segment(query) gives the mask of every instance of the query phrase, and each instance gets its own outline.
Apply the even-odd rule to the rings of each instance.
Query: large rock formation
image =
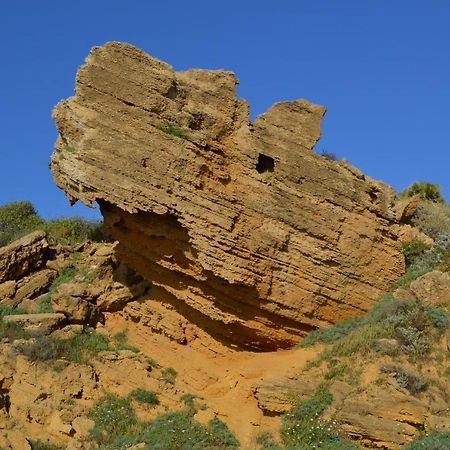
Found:
[[[56,182],[72,201],[80,200],[87,204],[97,201],[100,205],[108,231],[119,243],[117,250],[122,258],[158,287],[154,301],[183,315],[186,319],[231,343],[261,349],[289,346],[311,328],[326,325],[366,311],[405,269],[398,241],[393,192],[388,186],[370,179],[345,162],[327,159],[311,151],[320,136],[320,121],[326,109],[303,100],[277,103],[251,123],[246,101],[236,98],[235,87],[238,81],[233,73],[225,71],[191,70],[175,72],[171,66],[128,44],[113,42],[92,50],[77,75],[75,96],[59,103],[53,112],[59,133],[52,159],[52,171]]]

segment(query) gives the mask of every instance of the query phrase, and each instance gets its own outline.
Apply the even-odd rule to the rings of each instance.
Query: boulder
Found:
[[[50,334],[54,330],[60,327],[65,321],[65,315],[58,313],[42,313],[40,314],[30,314],[8,315],[3,317],[3,321],[6,323],[14,323],[24,328],[27,332],[40,335],[45,334]]]
[[[66,193],[71,202],[80,200],[89,205],[96,200],[100,204],[107,232],[117,241],[116,255],[152,283],[166,292],[165,304],[219,339],[236,346],[266,350],[290,346],[312,328],[325,326],[359,314],[369,309],[404,271],[404,260],[398,240],[398,215],[394,209],[394,189],[368,177],[344,161],[333,161],[311,151],[319,138],[324,107],[302,100],[276,103],[251,123],[247,102],[236,97],[237,77],[230,71],[189,70],[177,72],[169,65],[128,44],[112,42],[92,49],[77,75],[75,96],[58,103],[53,114],[59,133],[51,163],[54,180]]]
[[[51,301],[51,305],[54,311],[65,315],[70,322],[82,324],[90,324],[96,321],[99,313],[95,301],[95,300],[90,291],[88,283],[68,282],[60,286],[55,294],[52,295]]]
[[[0,247],[0,283],[10,280],[18,280],[32,272],[41,268],[46,262],[48,255],[48,244],[45,233],[40,231],[36,231],[4,247]]]
[[[450,305],[450,274],[439,271],[433,271],[423,275],[415,280],[411,282],[409,289],[410,289],[412,293],[426,305]]]

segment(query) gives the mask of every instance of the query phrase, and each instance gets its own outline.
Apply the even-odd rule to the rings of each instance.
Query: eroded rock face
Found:
[[[310,329],[339,321],[367,310],[404,270],[404,262],[397,240],[397,218],[393,206],[393,193],[390,188],[365,176],[347,163],[325,159],[311,150],[320,136],[320,121],[326,109],[303,100],[277,103],[251,123],[246,102],[236,98],[234,73],[224,71],[191,70],[176,72],[167,64],[130,45],[115,42],[93,48],[77,75],[75,96],[58,104],[53,113],[60,134],[52,158],[52,170],[55,181],[73,201],[99,202],[108,232],[120,242],[117,251],[125,261],[166,293],[162,303],[179,312],[188,320],[231,343],[261,349],[289,346]]]

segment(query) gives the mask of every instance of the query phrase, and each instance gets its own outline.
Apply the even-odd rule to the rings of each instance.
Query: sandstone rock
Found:
[[[31,450],[31,446],[28,441],[24,433],[20,431],[16,430],[9,430],[0,434],[0,448],[7,450]]]
[[[23,327],[28,332],[35,334],[49,334],[64,323],[65,319],[64,314],[52,313],[44,313],[40,314],[25,314],[4,316],[3,321],[7,323],[14,323]]]
[[[55,338],[64,340],[65,339],[69,339],[77,335],[82,333],[84,328],[83,325],[79,324],[72,324],[64,327],[53,332],[52,335]]]
[[[415,296],[421,300],[424,304],[431,305],[450,305],[450,274],[437,271],[433,271],[428,273],[427,273],[411,282],[410,289]]]
[[[6,281],[0,284],[0,303],[5,303],[9,301],[11,301],[14,296],[16,291],[17,285],[16,281],[10,280],[11,281]]]
[[[7,246],[0,248],[0,283],[10,280],[17,280],[42,267],[45,263],[48,250],[48,243],[44,232],[36,231],[14,242]]]
[[[301,100],[277,103],[251,123],[247,104],[236,97],[235,86],[238,82],[232,72],[199,70],[176,72],[168,65],[127,44],[113,42],[93,49],[77,75],[76,95],[60,103],[53,111],[59,134],[52,160],[52,174],[71,201],[99,202],[108,232],[118,241],[117,255],[148,280],[165,291],[169,308],[177,310],[187,319],[228,343],[260,349],[287,347],[312,328],[326,325],[365,312],[404,270],[404,261],[398,241],[393,189],[374,181],[346,163],[327,160],[311,150],[320,136],[320,122],[326,108]]]
[[[14,298],[15,302],[18,304],[24,300],[25,298],[32,299],[47,291],[54,279],[55,279],[58,273],[53,270],[47,269],[43,269],[25,278],[21,279],[18,284],[18,288]]]
[[[397,220],[402,223],[407,223],[414,215],[416,213],[420,198],[419,194],[414,196],[398,200],[395,205],[395,211]]]
[[[83,283],[69,282],[60,286],[57,292],[52,296],[51,303],[53,310],[66,316],[69,321],[72,322],[82,324],[89,324],[93,323],[97,320],[99,313],[95,304],[95,300],[91,295],[88,284]]]
[[[422,242],[431,246],[435,245],[433,239],[415,227],[408,224],[401,224],[399,228],[399,232],[398,233],[400,241],[410,241],[414,240]]]

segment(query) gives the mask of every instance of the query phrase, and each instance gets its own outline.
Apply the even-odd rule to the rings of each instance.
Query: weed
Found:
[[[448,450],[450,447],[450,432],[446,431],[431,431],[416,437],[413,441],[409,443],[404,446],[404,450]]]
[[[175,381],[177,375],[177,371],[173,368],[169,367],[171,368],[165,368],[161,373],[161,375],[160,380],[166,383],[174,385]]]
[[[428,382],[424,379],[422,375],[411,371],[401,366],[393,365],[389,365],[383,366],[380,369],[382,373],[392,374],[396,381],[399,386],[407,390],[413,395],[415,395],[426,390],[428,386]]]
[[[154,392],[145,390],[140,388],[137,388],[132,391],[129,395],[130,398],[139,402],[151,405],[157,405],[159,404],[159,400],[157,396]]]
[[[364,316],[350,323],[351,326],[338,324],[328,329],[315,331],[312,338],[305,338],[301,345],[306,345],[310,342],[324,341],[329,343],[334,338],[333,346],[325,351],[325,356],[349,356],[355,353],[366,353],[376,349],[376,341],[381,338],[395,339],[399,341],[401,350],[412,358],[421,358],[430,351],[432,344],[442,333],[446,326],[448,319],[446,311],[442,308],[430,307],[425,307],[420,301],[415,299],[408,301],[397,299],[387,295]]]
[[[23,354],[33,361],[47,361],[51,360],[64,359],[77,364],[87,364],[101,351],[111,350],[111,347],[106,336],[95,332],[93,329],[87,328],[84,333],[79,334],[67,339],[58,339],[51,336],[42,336],[38,337],[32,341],[23,344],[17,349]]]
[[[29,445],[30,443],[31,450],[63,450],[63,447],[49,443],[46,443],[42,441],[38,440],[28,440]]]
[[[135,353],[139,353],[141,351],[136,347],[131,345],[127,343],[128,338],[127,331],[117,332],[114,336],[113,334],[112,340],[114,341],[116,350],[127,350],[131,351]]]
[[[49,313],[53,312],[53,309],[51,305],[51,295],[48,293],[39,298],[36,304],[35,312],[38,313]]]
[[[73,147],[66,144],[65,146],[64,144],[63,150],[69,153],[73,153],[72,154],[76,152],[76,149]]]
[[[316,448],[344,449],[349,450],[358,448],[354,444],[343,438],[340,434],[335,421],[325,421],[320,417],[326,409],[332,402],[333,398],[331,394],[327,389],[326,386],[319,386],[314,395],[309,399],[302,401],[293,407],[290,412],[286,413],[282,418],[282,423],[280,432],[283,443],[286,449],[315,448],[319,445],[321,446]]]
[[[168,122],[165,123],[157,127],[159,130],[163,131],[163,132],[182,139],[188,139],[188,136],[187,131],[174,125]]]

